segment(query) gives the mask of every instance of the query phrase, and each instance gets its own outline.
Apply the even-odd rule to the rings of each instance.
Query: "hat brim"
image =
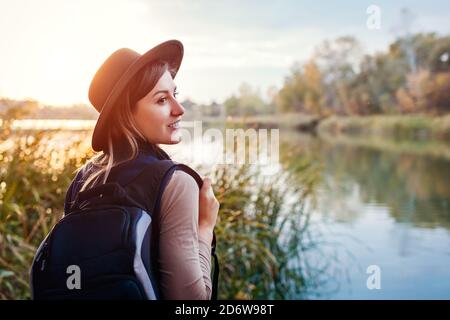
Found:
[[[130,66],[119,79],[111,91],[102,108],[95,126],[92,138],[92,147],[94,151],[101,151],[105,149],[107,141],[106,140],[106,131],[108,123],[107,119],[112,110],[114,104],[131,79],[138,73],[140,69],[153,61],[162,60],[168,62],[170,66],[174,71],[174,78],[177,73],[182,62],[184,51],[182,43],[177,40],[169,40],[158,45],[149,50],[135,61]]]

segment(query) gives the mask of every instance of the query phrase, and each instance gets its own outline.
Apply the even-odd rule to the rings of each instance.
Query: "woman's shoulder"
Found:
[[[198,186],[196,180],[189,174],[184,171],[180,170],[175,170],[170,179],[167,186],[166,191],[168,187],[170,191],[171,187],[172,188],[178,191],[187,191],[191,193],[198,193]]]
[[[195,180],[192,176],[185,172],[177,169],[172,175],[163,193],[161,201],[161,210],[160,219],[166,223],[179,223],[185,219],[189,219],[189,217],[196,217],[198,209],[199,189]],[[192,214],[186,214],[190,212]]]

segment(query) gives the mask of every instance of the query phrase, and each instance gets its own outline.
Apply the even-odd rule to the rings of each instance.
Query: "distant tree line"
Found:
[[[17,119],[21,118],[32,119],[86,119],[95,120],[98,116],[98,112],[91,106],[83,104],[76,104],[68,106],[54,106],[42,105],[37,101],[29,99],[27,100],[16,100],[4,98],[0,98],[0,118],[7,119]]]
[[[43,105],[34,100],[16,100],[4,98],[0,98],[0,119],[74,119],[79,119],[94,120],[98,118],[98,113],[93,106],[85,104],[76,104],[68,106],[57,106]],[[188,99],[181,102],[181,103],[186,109],[185,119],[188,120],[199,119],[204,116],[209,117],[218,117],[223,116],[223,110],[224,106],[214,101],[209,104],[198,104]]]
[[[327,40],[317,48],[312,58],[303,65],[294,65],[277,95],[275,104],[280,112],[304,112],[318,115],[337,114],[353,114],[360,115],[388,113],[446,113],[450,111],[450,37],[440,37],[433,32],[400,38],[390,45],[388,51],[364,56],[359,43],[354,37],[341,37],[331,42]]]
[[[269,89],[268,96],[269,94],[269,101],[266,101],[263,99],[259,90],[254,88],[248,83],[244,83],[240,85],[238,90],[238,94],[231,96],[224,101],[224,105],[225,109],[227,115],[236,116],[244,116],[262,114],[273,113],[275,107],[274,102],[274,94],[269,91],[274,89]]]
[[[450,112],[450,36],[440,37],[435,32],[401,37],[391,44],[386,52],[379,52],[372,55],[364,54],[361,45],[358,40],[350,36],[341,37],[331,41],[325,41],[314,49],[313,56],[304,63],[294,63],[279,90],[270,89],[268,102],[262,99],[260,92],[247,84],[242,84],[237,93],[225,100],[224,104],[227,115],[240,116],[273,113],[299,112],[322,116],[331,114],[346,115],[425,113],[441,114]]]

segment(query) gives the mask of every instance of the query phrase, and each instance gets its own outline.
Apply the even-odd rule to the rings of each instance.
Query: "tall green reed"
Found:
[[[53,226],[62,217],[65,192],[73,176],[74,171],[89,157],[89,152],[78,153],[73,151],[82,149],[83,139],[72,136],[73,142],[57,150],[54,145],[54,137],[59,133],[37,132],[13,132],[10,126],[11,122],[4,121],[0,138],[0,299],[22,299],[30,297],[29,286],[29,270],[36,248]]]

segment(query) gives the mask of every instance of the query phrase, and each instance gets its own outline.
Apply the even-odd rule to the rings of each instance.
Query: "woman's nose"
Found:
[[[183,106],[177,101],[175,100],[173,104],[172,105],[172,114],[176,116],[179,116],[184,114],[185,110]]]

